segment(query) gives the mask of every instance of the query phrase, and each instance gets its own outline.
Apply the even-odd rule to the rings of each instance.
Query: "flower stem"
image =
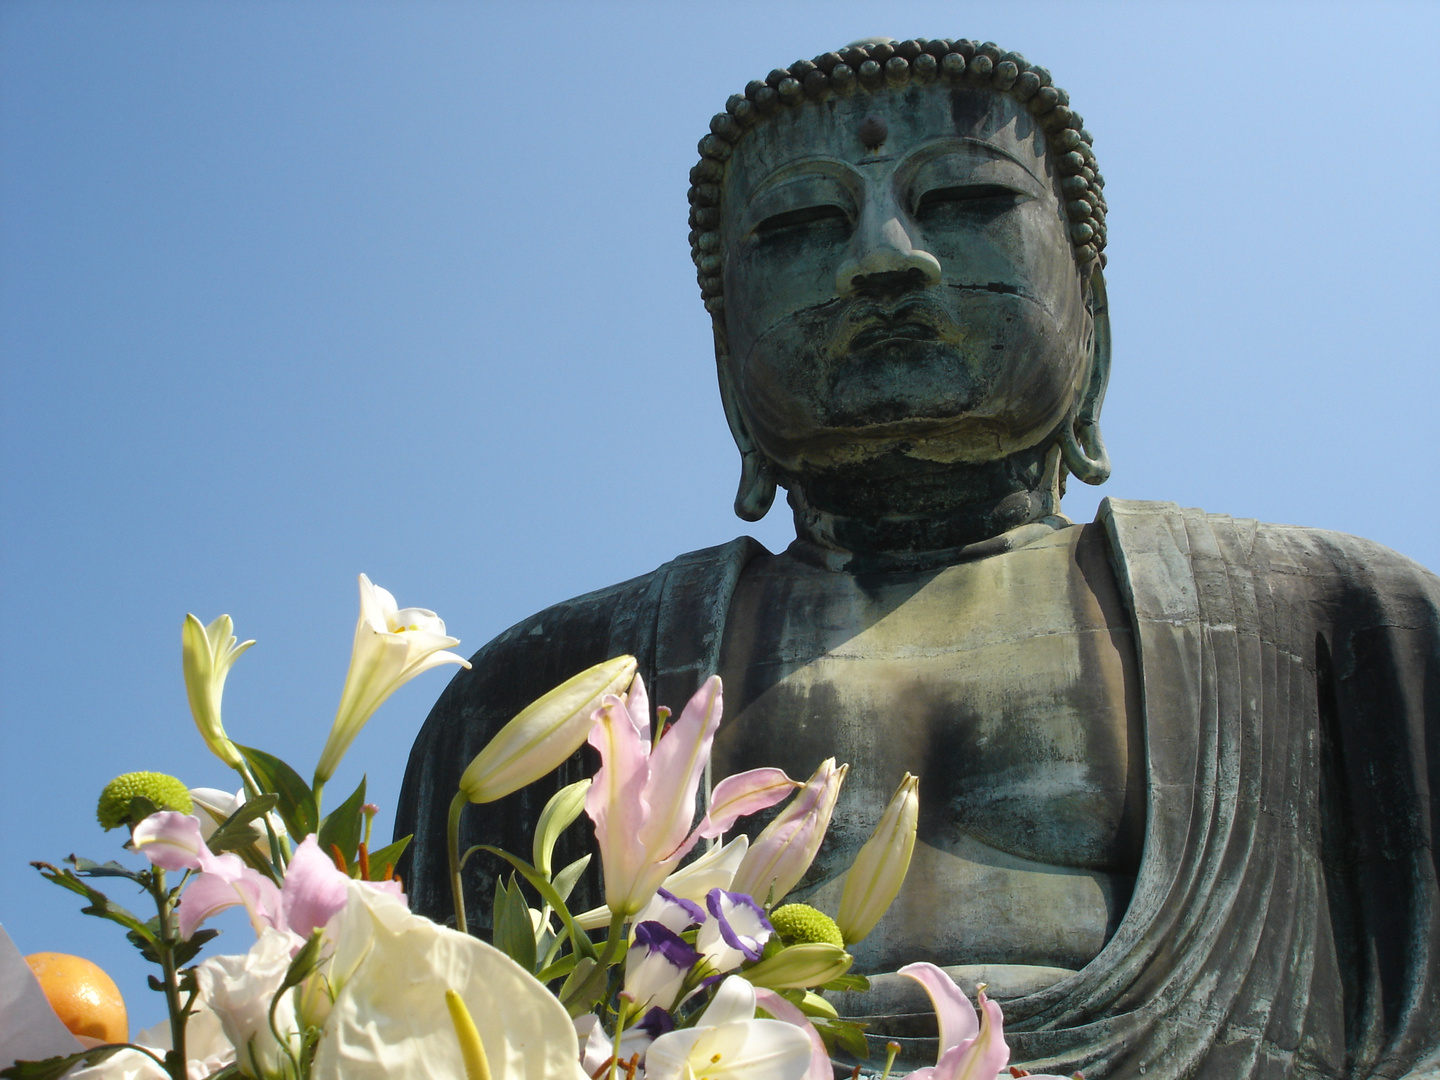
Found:
[[[457,793],[450,806],[447,827],[447,850],[457,931],[468,934],[468,927],[462,883],[459,847],[459,827],[461,815],[469,800],[463,791]]]
[[[185,1036],[188,1009],[181,1004],[175,957],[175,927],[173,913],[173,898],[166,887],[165,871],[158,866],[151,871],[149,890],[156,903],[158,915],[158,929],[156,951],[163,973],[163,984],[169,1018],[172,1049],[166,1053],[166,1069],[173,1080],[187,1080],[187,1061]]]

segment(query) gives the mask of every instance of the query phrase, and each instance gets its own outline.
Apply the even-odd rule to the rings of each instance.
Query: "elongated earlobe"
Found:
[[[741,453],[742,472],[734,504],[735,514],[745,521],[757,521],[765,516],[772,504],[777,491],[777,485],[770,473],[766,459],[758,450],[752,448]]]
[[[1095,485],[1105,482],[1111,474],[1111,464],[1099,426],[1099,416],[1107,388],[1111,362],[1111,338],[1106,289],[1102,271],[1097,266],[1089,280],[1090,297],[1088,303],[1094,326],[1093,353],[1089,379],[1074,416],[1059,432],[1058,441],[1068,471],[1085,483]]]

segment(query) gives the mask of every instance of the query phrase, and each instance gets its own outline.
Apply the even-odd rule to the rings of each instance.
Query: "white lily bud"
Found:
[[[239,656],[255,642],[251,639],[237,645],[230,615],[221,615],[206,627],[192,614],[187,614],[182,629],[182,649],[183,671],[188,701],[197,727],[208,748],[229,767],[237,768],[243,763],[240,753],[226,735],[221,720],[221,699],[228,670]]]
[[[627,654],[589,668],[543,695],[510,720],[473,759],[461,777],[459,788],[472,803],[491,802],[524,787],[557,768],[584,744],[591,729],[591,717],[607,695],[623,694],[633,679],[638,666],[635,658]]]
[[[873,834],[862,847],[848,871],[836,921],[847,946],[859,942],[874,928],[900,891],[912,857],[918,820],[918,778],[907,772],[885,810]]]

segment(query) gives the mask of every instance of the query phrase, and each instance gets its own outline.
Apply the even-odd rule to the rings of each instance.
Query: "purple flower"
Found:
[[[690,970],[702,956],[675,932],[660,922],[645,921],[637,924],[626,961],[624,993],[632,1001],[635,1012],[642,1012],[652,1004],[666,1010],[672,1007]]]
[[[707,907],[712,917],[702,925],[695,945],[718,972],[730,971],[745,961],[759,959],[764,946],[774,932],[763,910],[749,895],[714,888],[707,896]]]
[[[654,897],[637,917],[637,925],[648,921],[659,923],[677,934],[693,926],[704,922],[706,918],[704,909],[694,902],[676,896],[661,887]]]

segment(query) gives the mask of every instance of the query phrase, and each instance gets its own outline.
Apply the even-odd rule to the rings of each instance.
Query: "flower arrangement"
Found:
[[[145,860],[143,868],[71,857],[66,867],[34,863],[44,877],[88,901],[83,912],[117,923],[159,973],[150,983],[165,996],[168,1020],[129,1043],[104,1043],[0,1069],[0,1077],[28,1080],[367,1080],[372,1077],[463,1077],[467,1080],[830,1080],[832,1051],[868,1056],[862,1026],[839,1017],[825,989],[864,990],[848,949],[872,930],[900,889],[914,848],[919,781],[907,773],[851,869],[836,913],[784,901],[805,875],[822,842],[849,768],[828,758],[804,784],[771,767],[751,770],[714,783],[695,822],[700,786],[724,709],[720,678],[707,679],[671,724],[669,709],[652,709],[634,658],[621,656],[581,672],[524,709],[468,764],[451,808],[448,840],[456,926],[452,929],[410,912],[394,870],[409,838],[374,850],[364,780],[341,804],[322,814],[324,788],[371,714],[404,682],[443,663],[467,666],[435,612],[407,607],[360,575],[360,618],[339,708],[309,784],[281,758],[230,740],[220,717],[228,670],[253,642],[237,643],[229,615],[205,624],[187,615],[181,637],[187,698],[199,733],[216,757],[240,776],[239,792],[195,787],[156,773],[128,773],[106,785],[97,811],[104,828],[128,830],[127,849]],[[936,1065],[911,1075],[936,1080],[993,1077],[1009,1063],[999,1007],[981,993],[979,1012],[939,967],[914,963],[902,969],[930,994],[939,1021],[941,1053]],[[492,802],[551,773],[587,741],[600,753],[599,771],[551,797],[537,824],[530,860],[490,846],[458,851],[459,822],[468,807]],[[606,905],[574,914],[566,904],[592,856],[555,868],[555,842],[584,815],[593,826]],[[462,869],[482,851],[514,870],[495,890],[492,944],[467,934]],[[237,906],[247,914],[257,940],[244,954],[199,956],[217,933],[203,925],[217,912]],[[155,916],[142,919],[98,889],[105,879],[131,884],[155,906]],[[739,819],[790,800],[756,838],[724,839]]]

